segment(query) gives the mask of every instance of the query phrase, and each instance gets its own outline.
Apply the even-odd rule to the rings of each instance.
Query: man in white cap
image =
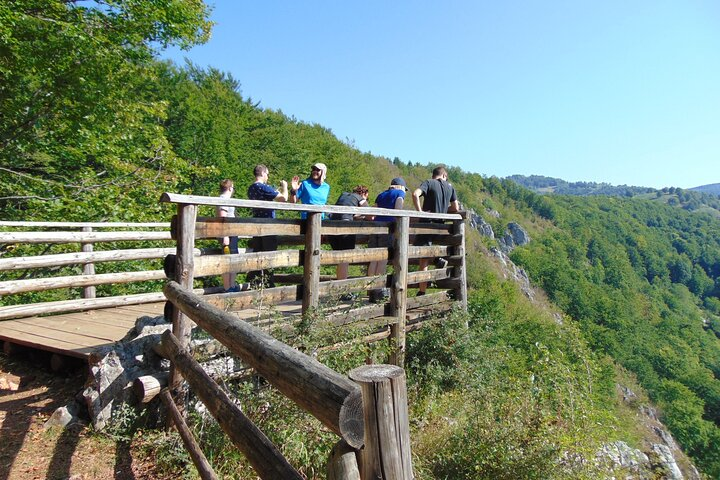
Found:
[[[299,176],[293,176],[291,184],[292,188],[290,192],[290,202],[295,203],[299,200],[304,204],[315,205],[326,205],[330,190],[330,186],[325,181],[327,173],[327,166],[323,163],[314,163],[311,168],[311,173],[309,177],[301,182]],[[307,218],[307,212],[301,212],[301,218]]]

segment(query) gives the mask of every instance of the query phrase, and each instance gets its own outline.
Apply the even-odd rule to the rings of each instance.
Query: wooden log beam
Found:
[[[398,320],[391,327],[391,337],[394,343],[392,352],[389,359],[390,363],[402,367],[404,363],[406,343],[405,336],[405,322],[407,306],[408,269],[409,247],[409,218],[400,218],[396,222],[393,240],[393,270],[390,301],[390,314]]]
[[[443,269],[438,269],[423,271],[417,271],[408,273],[408,284],[413,285],[424,282],[430,282],[449,278],[449,273],[448,268],[441,268]]]
[[[79,299],[37,303],[33,304],[4,306],[0,307],[0,320],[3,320],[55,313],[75,312],[129,305],[138,305],[151,303],[164,302],[166,298],[162,292],[102,297],[91,299]],[[202,289],[194,289],[194,293],[208,295],[224,289],[221,287],[210,287]]]
[[[346,377],[330,369],[316,360],[278,341],[271,336],[230,314],[203,302],[200,297],[187,291],[174,282],[168,282],[164,289],[167,298],[201,327],[243,360],[250,367],[254,368],[285,395],[314,416],[354,447],[359,448],[362,444],[363,425],[359,408],[359,388]]]
[[[467,312],[467,271],[466,266],[465,233],[465,225],[464,220],[458,220],[453,223],[453,233],[461,237],[463,242],[453,248],[453,255],[456,257],[460,257],[461,261],[460,264],[455,267],[455,276],[459,281],[460,284],[455,288],[454,293],[455,300],[459,302],[463,310]]]
[[[343,250],[322,250],[320,253],[320,261],[321,265],[335,265],[339,263],[346,263],[357,264],[368,263],[372,261],[388,260],[389,256],[388,248],[363,248],[365,249]]]
[[[150,402],[160,393],[163,388],[167,387],[169,378],[168,372],[160,372],[153,375],[144,375],[137,378],[133,381],[132,388],[136,398],[142,405]],[[165,353],[161,348],[159,350]]]
[[[444,257],[448,256],[449,252],[448,246],[440,245],[434,245],[430,246],[411,246],[407,247],[408,251],[408,258],[423,258],[440,257]]]
[[[331,213],[374,216],[381,215],[396,217],[406,217],[430,220],[454,220],[462,218],[459,214],[455,213],[444,214],[424,212],[412,210],[394,210],[371,207],[351,207],[328,205],[295,204],[269,201],[260,201],[235,198],[222,198],[215,196],[206,196],[188,195],[166,192],[161,195],[160,201],[166,203],[187,204],[213,206],[233,206],[237,208],[259,208],[288,211],[324,213],[331,214]]]
[[[22,280],[16,280],[0,282],[0,295],[8,295],[36,291],[42,291],[54,289],[92,286],[110,284],[116,284],[147,281],[154,280],[162,280],[166,278],[164,270],[155,270],[153,271],[124,272],[90,275],[81,275],[57,277],[38,278]]]
[[[319,305],[319,287],[321,239],[321,225],[322,213],[308,213],[306,223],[306,238],[303,270],[304,278],[303,298],[302,311],[305,313],[317,308]]]
[[[209,304],[224,311],[237,311],[245,309],[257,304],[260,299],[263,303],[271,305],[286,301],[293,301],[302,299],[302,285],[291,285],[286,286],[231,293],[224,293],[203,297],[203,300]]]
[[[119,231],[117,232],[0,232],[0,243],[22,243],[35,244],[58,243],[109,242],[120,241],[171,240],[171,236],[169,231]]]
[[[163,348],[169,355],[172,362],[182,374],[195,393],[211,413],[218,423],[234,444],[246,457],[261,478],[266,479],[302,479],[300,475],[287,461],[272,442],[244,414],[241,410],[188,353],[178,339],[167,330],[162,337]]]
[[[220,238],[226,236],[235,236],[246,237],[276,235],[300,235],[301,231],[302,221],[289,219],[269,219],[238,217],[198,217],[195,232],[196,238],[200,239],[209,238]]]
[[[194,267],[194,277],[200,277],[223,274],[230,272],[248,272],[262,269],[300,266],[302,257],[301,252],[297,250],[281,250],[269,252],[257,252],[237,254],[200,256],[195,258]],[[176,275],[177,257],[171,254],[167,256],[164,262],[164,268],[167,278],[175,279]]]
[[[170,227],[170,222],[79,222],[55,222],[13,221],[0,221],[0,227],[40,228],[75,228],[80,229],[84,227],[101,228],[162,228],[166,229]]]
[[[181,438],[185,447],[189,454],[202,480],[217,480],[218,478],[184,420],[181,414],[168,391],[164,389],[161,393],[161,398],[163,403],[168,410]]]
[[[194,277],[194,258],[193,253],[195,240],[194,236],[197,211],[197,206],[178,204],[177,209],[177,219],[176,226],[173,230],[177,235],[176,247],[177,251],[175,266],[174,278],[179,288],[192,289]],[[184,349],[190,343],[192,323],[180,309],[174,308],[172,312],[172,332]],[[169,385],[173,392],[175,402],[184,414],[186,390],[181,376],[174,363],[171,363],[170,368]]]
[[[273,277],[276,284],[303,284],[303,274],[285,273],[275,273]],[[334,275],[320,274],[320,283],[325,282],[333,280],[335,277]]]
[[[363,480],[385,479],[390,480],[414,480],[412,468],[405,374],[402,368],[392,365],[365,365],[352,370],[348,376],[359,384],[362,392],[365,427],[365,446],[361,452],[360,473]]]
[[[85,286],[83,290],[82,298],[94,298],[96,295],[96,291],[95,286]],[[84,263],[83,266],[83,275],[88,276],[95,275],[95,268],[94,263]],[[80,245],[83,253],[92,253],[94,248],[93,247],[93,243],[84,243]],[[92,227],[83,227],[82,232],[92,232]]]
[[[0,258],[0,271],[21,270],[25,269],[50,267],[119,261],[157,259],[165,258],[168,254],[176,254],[176,247],[170,248],[147,248],[116,250],[96,251],[86,253],[82,252],[21,257]],[[194,253],[197,257],[200,253],[200,249],[195,249]]]

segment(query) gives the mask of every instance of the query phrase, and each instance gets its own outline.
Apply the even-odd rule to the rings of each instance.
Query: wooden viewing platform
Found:
[[[232,199],[165,194],[160,201],[176,203],[179,214],[167,223],[72,222],[0,222],[0,296],[22,300],[0,303],[0,336],[6,352],[19,345],[79,358],[87,358],[93,350],[124,338],[139,317],[163,315],[165,300],[159,280],[174,279],[191,287],[211,304],[261,326],[271,317],[289,324],[299,319],[305,311],[322,307],[328,320],[338,326],[360,321],[377,329],[374,339],[402,336],[425,318],[465,300],[463,219],[457,214],[438,215],[407,210],[301,205]],[[275,269],[277,287],[229,294],[207,281],[231,270],[239,274],[267,268]],[[196,244],[228,234],[244,238],[276,234],[281,246],[276,252],[241,252],[224,256],[214,241]],[[236,207],[240,216],[245,208],[270,208],[280,211],[308,212],[308,221],[295,218],[261,219],[242,217],[231,219],[199,216],[199,208],[214,208],[222,202]],[[346,280],[337,280],[321,267],[342,262],[361,264],[384,259],[389,261],[388,275],[351,277]],[[156,285],[143,293],[98,297],[95,288],[103,285],[140,284],[154,281]],[[323,213],[345,213],[394,216],[398,222],[346,221],[320,220]],[[355,234],[359,247],[351,251],[333,251],[324,246],[332,235]],[[449,260],[448,268],[424,272],[411,271],[419,258],[442,256]],[[366,248],[370,235],[387,235],[393,232],[405,242],[385,248]],[[422,281],[433,282],[439,287],[424,297],[408,296],[407,289]],[[389,288],[392,297],[379,304],[368,302],[368,289]],[[37,302],[33,292],[56,290],[68,292],[61,300]],[[435,246],[417,247],[410,245],[415,234],[435,234]],[[47,253],[31,256],[14,254],[25,245],[45,245]],[[341,294],[353,293],[355,301],[341,301]]]

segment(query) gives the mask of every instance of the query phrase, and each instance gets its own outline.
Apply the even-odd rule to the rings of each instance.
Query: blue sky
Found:
[[[654,187],[675,186],[685,188],[720,182],[720,4],[717,0],[489,1],[346,1],[212,0],[214,27],[210,42],[189,51],[168,50],[161,55],[182,64],[184,58],[231,73],[240,83],[243,96],[302,121],[321,124],[362,151],[415,163],[443,163],[488,176],[545,175],[572,181],[590,181]]]

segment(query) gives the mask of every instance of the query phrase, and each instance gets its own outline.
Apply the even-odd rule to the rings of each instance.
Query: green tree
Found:
[[[43,212],[63,209],[65,218],[73,218],[76,210],[82,210],[84,220],[104,214],[89,208],[87,204],[105,204],[103,189],[126,197],[147,198],[147,187],[158,181],[167,179],[165,172],[180,165],[170,149],[159,121],[165,116],[164,103],[148,102],[149,90],[154,85],[153,57],[155,49],[175,45],[186,48],[207,39],[209,34],[208,7],[199,0],[160,2],[148,0],[100,0],[84,6],[81,2],[57,0],[11,0],[0,3],[0,168],[0,206],[10,218],[18,211],[27,220],[27,211]]]

